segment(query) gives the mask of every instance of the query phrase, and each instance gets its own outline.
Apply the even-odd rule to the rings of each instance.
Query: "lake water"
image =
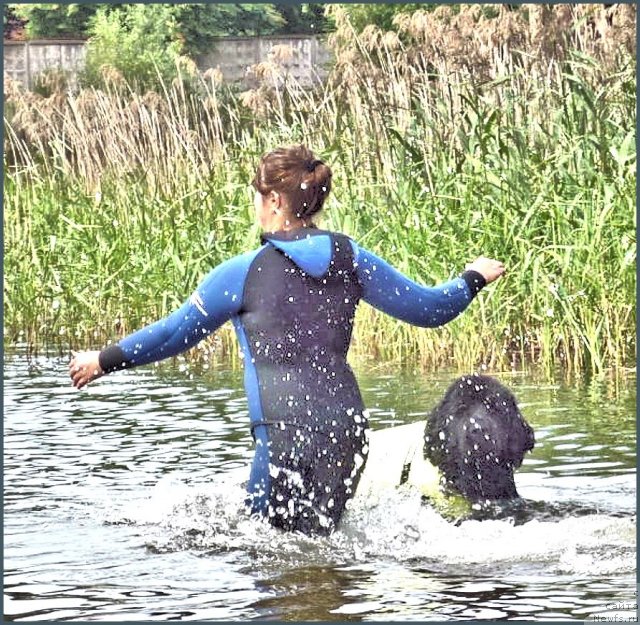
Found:
[[[320,620],[324,621],[533,620],[636,620],[636,476],[635,375],[592,383],[551,382],[523,373],[494,374],[513,389],[538,441],[515,478],[519,492],[528,501],[527,517],[448,524],[411,492],[400,490],[350,508],[340,529],[329,538],[317,539],[281,533],[241,514],[243,492],[239,482],[253,455],[241,371],[190,372],[183,364],[116,373],[79,392],[69,385],[66,359],[6,357],[4,374],[4,526],[5,620]],[[421,420],[441,396],[454,374],[385,374],[355,368],[375,429]]]

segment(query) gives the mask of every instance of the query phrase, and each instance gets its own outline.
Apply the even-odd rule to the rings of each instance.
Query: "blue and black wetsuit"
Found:
[[[367,422],[359,388],[346,358],[357,304],[362,299],[390,315],[416,325],[432,327],[447,323],[465,309],[485,281],[477,272],[466,272],[460,277],[434,288],[419,286],[344,235],[312,228],[264,235],[260,248],[225,261],[210,272],[182,307],[164,319],[134,333],[100,353],[100,365],[106,371],[136,366],[171,357],[195,345],[229,318],[233,321],[245,363],[245,385],[256,450],[248,487],[248,504],[252,512],[265,515],[274,526],[316,534],[327,534],[333,530],[355,490],[366,459],[367,450],[365,434]]]

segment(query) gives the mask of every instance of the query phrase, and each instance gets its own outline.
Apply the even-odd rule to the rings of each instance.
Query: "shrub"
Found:
[[[105,83],[105,74],[113,71],[132,87],[142,92],[152,89],[158,89],[160,85],[170,83],[177,74],[176,61],[180,53],[181,46],[177,39],[176,24],[170,5],[137,5],[124,5],[116,9],[100,8],[95,17],[87,49],[86,64],[79,81],[85,86],[103,87]]]

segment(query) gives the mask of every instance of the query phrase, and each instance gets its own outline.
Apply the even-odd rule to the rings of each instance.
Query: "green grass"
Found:
[[[459,319],[438,330],[410,328],[363,305],[358,313],[353,352],[357,357],[429,367],[522,367],[529,362],[576,372],[614,370],[635,365],[635,67],[604,76],[595,63],[579,56],[550,72],[544,80],[514,72],[490,83],[475,86],[455,76],[445,85],[405,78],[386,67],[393,89],[379,89],[364,80],[314,91],[289,83],[275,94],[266,88],[260,93],[272,109],[262,117],[254,115],[233,96],[203,82],[204,93],[187,95],[173,89],[161,97],[167,112],[131,115],[131,95],[107,93],[91,116],[91,136],[78,132],[78,100],[49,118],[46,129],[30,129],[41,140],[27,139],[25,128],[6,121],[9,165],[5,174],[5,343],[25,342],[35,348],[99,347],[168,312],[181,303],[213,265],[258,244],[249,183],[260,154],[279,145],[304,141],[333,167],[335,185],[322,225],[345,232],[420,282],[437,283],[458,273],[480,253],[506,262],[506,278],[488,287]],[[210,360],[238,357],[228,328],[193,353]],[[46,101],[22,106],[46,110]],[[103,160],[94,151],[103,144]]]

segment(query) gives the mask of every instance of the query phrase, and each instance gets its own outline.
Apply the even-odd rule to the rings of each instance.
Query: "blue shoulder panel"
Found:
[[[245,280],[252,262],[263,247],[235,257],[218,265],[208,274],[189,298],[181,307],[166,317],[122,339],[119,344],[131,366],[138,366],[174,356],[190,348],[217,329],[223,323],[240,311]]]

